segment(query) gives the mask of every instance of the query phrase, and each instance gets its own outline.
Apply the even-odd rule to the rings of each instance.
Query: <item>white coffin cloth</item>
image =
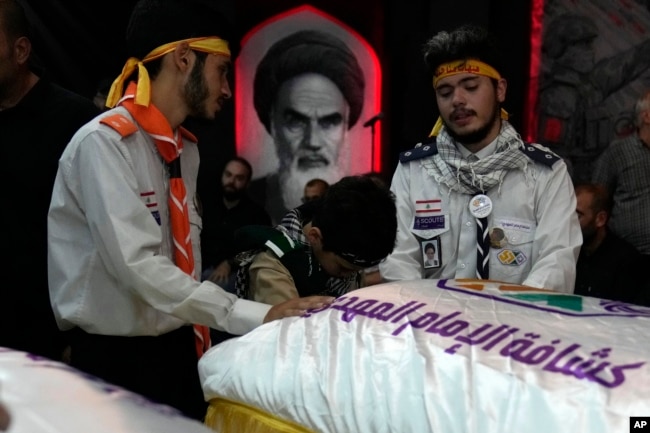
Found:
[[[9,425],[7,430],[0,429],[9,433],[142,433],[146,432],[165,433],[211,433],[210,429],[200,422],[184,417],[176,409],[154,403],[141,396],[80,372],[63,363],[6,348],[0,347],[0,410],[5,410],[9,416]]]
[[[216,345],[200,360],[199,369],[206,400],[220,398],[242,403],[317,432],[398,433],[450,432],[519,433],[577,432],[604,433],[629,431],[629,416],[650,416],[650,309],[621,303],[476,280],[420,280],[384,284],[357,290],[337,299],[330,308],[300,317],[271,322],[243,336]]]

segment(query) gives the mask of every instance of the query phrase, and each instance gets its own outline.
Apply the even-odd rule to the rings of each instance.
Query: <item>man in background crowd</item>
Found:
[[[19,282],[15,284],[7,283],[0,313],[0,345],[61,361],[67,343],[56,324],[49,299],[47,276],[47,213],[59,157],[69,140],[79,127],[99,113],[91,101],[61,87],[53,82],[46,72],[35,64],[32,44],[33,34],[25,12],[18,0],[0,0],[0,142],[3,146],[3,176],[11,182],[11,187],[5,189],[5,207],[15,212],[14,217],[6,216],[4,237],[8,250],[5,260],[4,275],[17,277]]]
[[[247,225],[259,225],[270,226],[271,222],[270,217],[263,207],[251,199],[248,195],[248,188],[250,184],[253,172],[250,163],[242,157],[233,157],[225,166],[220,179],[220,194],[218,198],[213,216],[210,221],[204,220],[201,235],[201,240],[203,271],[202,278],[207,279],[234,293],[234,275],[236,268],[234,257],[237,252],[234,243],[234,233],[237,229]]]
[[[609,223],[609,227],[619,236],[631,244],[645,257],[647,270],[650,265],[650,109],[650,88],[637,99],[634,109],[635,117],[636,133],[625,138],[613,141],[597,161],[592,176],[592,182],[605,185],[612,194],[614,202]]]
[[[305,185],[302,200],[300,200],[304,203],[322,198],[326,193],[331,185],[325,180],[319,178],[315,178],[308,181]]]
[[[619,237],[608,229],[607,225],[612,207],[612,197],[604,186],[592,184],[581,184],[575,187],[577,203],[576,210],[579,220],[583,237],[583,242],[577,264],[575,294],[633,303],[639,303],[643,302],[646,269],[642,266],[642,257],[633,246]]]

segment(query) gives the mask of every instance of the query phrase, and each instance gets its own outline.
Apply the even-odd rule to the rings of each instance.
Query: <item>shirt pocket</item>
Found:
[[[494,221],[493,228],[501,228],[505,236],[505,241],[502,246],[497,248],[491,247],[491,252],[490,259],[492,264],[490,267],[490,278],[492,279],[515,283],[521,283],[529,272],[532,266],[533,256],[533,248],[536,226],[533,221],[503,219]]]

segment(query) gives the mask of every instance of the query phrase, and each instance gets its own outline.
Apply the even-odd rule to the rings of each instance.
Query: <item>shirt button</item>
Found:
[[[464,224],[468,227],[472,226],[471,225],[471,222],[469,221],[468,221]]]
[[[466,267],[466,263],[465,265],[464,263],[460,265],[461,270],[462,269],[465,269]]]

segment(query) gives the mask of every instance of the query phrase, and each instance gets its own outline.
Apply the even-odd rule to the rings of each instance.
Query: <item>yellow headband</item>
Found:
[[[440,79],[450,76],[462,73],[469,73],[477,75],[481,75],[496,79],[501,79],[500,75],[494,68],[487,64],[478,60],[466,59],[468,60],[460,60],[442,64],[435,70],[433,81],[434,89]]]
[[[195,50],[212,54],[221,54],[226,56],[230,56],[230,51],[226,41],[217,37],[203,37],[182,40],[165,44],[156,48],[146,55],[142,60],[132,57],[128,59],[121,73],[114,81],[107,97],[106,106],[110,108],[114,107],[118,102],[122,95],[125,80],[134,72],[137,66],[138,72],[137,92],[135,96],[135,104],[139,105],[148,106],[150,101],[150,79],[144,63],[157,59],[174,50],[182,43],[188,43],[189,47]]]
[[[502,79],[497,70],[485,63],[478,60],[466,59],[468,60],[461,60],[445,63],[439,66],[434,73],[433,83],[434,89],[440,79],[450,76],[462,73],[469,73],[477,75],[481,75],[496,79]],[[441,117],[438,118],[429,136],[437,136],[443,125]],[[500,117],[504,120],[508,120],[509,114],[502,107]]]

